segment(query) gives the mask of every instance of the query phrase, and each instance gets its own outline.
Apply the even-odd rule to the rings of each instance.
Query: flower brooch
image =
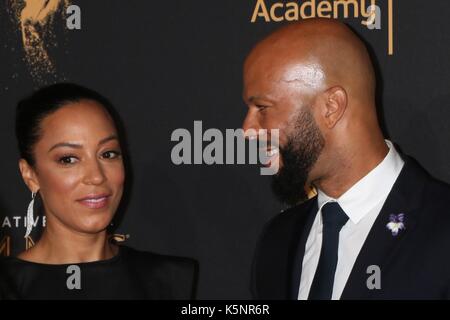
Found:
[[[406,229],[405,224],[405,216],[404,212],[399,214],[391,214],[389,217],[389,222],[386,226],[391,232],[393,236],[397,236],[401,230],[405,230]]]

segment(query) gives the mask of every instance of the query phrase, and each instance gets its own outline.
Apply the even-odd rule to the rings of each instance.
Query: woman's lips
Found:
[[[81,204],[91,209],[97,209],[104,208],[108,203],[109,195],[105,195],[103,196],[98,196],[88,197],[78,200],[77,201]]]

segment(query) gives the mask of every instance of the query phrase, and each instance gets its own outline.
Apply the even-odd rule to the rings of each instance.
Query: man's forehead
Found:
[[[314,61],[306,62],[294,62],[267,68],[260,68],[254,64],[255,69],[249,71],[246,77],[244,94],[249,98],[251,96],[261,96],[269,94],[275,95],[280,94],[279,89],[301,91],[307,93],[322,90],[326,87],[326,77],[325,72],[320,64]]]
[[[274,95],[278,92],[277,88],[282,84],[279,77],[275,78],[273,73],[263,71],[262,73],[258,72],[253,74],[245,79],[243,95],[244,100],[248,102],[252,102],[256,100],[265,99]]]
[[[326,81],[326,77],[324,69],[321,64],[316,61],[312,60],[299,63],[294,63],[288,64],[284,67],[280,73],[280,81],[282,81],[291,84],[300,88],[318,90],[324,87]]]

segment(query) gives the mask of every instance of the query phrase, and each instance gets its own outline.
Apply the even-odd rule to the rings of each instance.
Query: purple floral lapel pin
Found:
[[[401,230],[405,230],[406,229],[405,224],[405,216],[404,212],[399,214],[391,214],[389,217],[389,222],[386,226],[391,232],[393,236],[397,236]]]

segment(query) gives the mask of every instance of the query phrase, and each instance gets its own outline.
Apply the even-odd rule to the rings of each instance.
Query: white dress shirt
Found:
[[[322,227],[323,229],[321,210],[326,203],[336,201],[350,218],[341,230],[339,236],[338,259],[334,281],[332,299],[336,301],[340,298],[358,255],[374,223],[404,164],[404,163],[391,141],[385,140],[390,150],[382,162],[341,196],[337,199],[333,199],[318,189],[318,210],[306,243],[302,267],[301,279],[298,296],[298,300],[307,300],[319,260],[322,242]]]

